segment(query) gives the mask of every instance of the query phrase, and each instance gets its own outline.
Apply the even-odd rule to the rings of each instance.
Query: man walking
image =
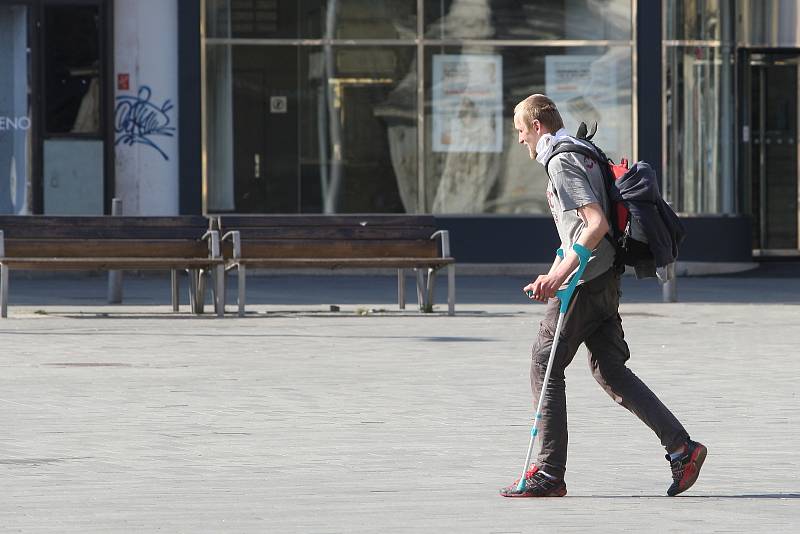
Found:
[[[691,440],[683,426],[646,385],[624,365],[630,356],[618,311],[621,267],[615,266],[615,248],[605,236],[610,229],[606,216],[610,208],[602,171],[594,160],[573,152],[559,153],[549,161],[555,145],[561,141],[581,142],[568,136],[559,112],[553,101],[544,95],[534,94],[519,103],[514,109],[514,122],[519,142],[528,148],[530,158],[547,165],[549,180],[546,194],[564,251],[563,259],[557,256],[548,273],[523,288],[534,299],[546,304],[545,316],[532,349],[531,382],[534,399],[539,399],[560,308],[554,293],[567,283],[580,262],[572,246],[577,243],[593,252],[567,310],[546,391],[539,432],[541,449],[537,459],[526,472],[524,485],[519,486],[519,480],[499,492],[506,497],[553,497],[566,495],[567,423],[564,372],[583,342],[589,351],[589,364],[595,379],[613,399],[633,413],[654,431],[667,451],[666,459],[670,460],[673,482],[666,492],[670,497],[689,489],[696,481],[707,452],[706,446]]]

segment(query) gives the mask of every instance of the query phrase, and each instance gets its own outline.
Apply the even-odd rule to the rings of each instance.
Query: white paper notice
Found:
[[[434,152],[501,152],[503,139],[502,129],[502,57],[498,55],[466,55],[434,55],[433,59],[432,146]]]
[[[545,57],[546,75],[546,93],[558,106],[567,129],[573,135],[581,121],[591,127],[594,122],[599,124],[599,137],[603,142],[602,148],[608,153],[616,152],[620,148],[617,136],[617,124],[602,120],[604,107],[607,111],[615,109],[614,105],[618,97],[614,63],[596,55],[573,55],[555,56],[551,55]]]

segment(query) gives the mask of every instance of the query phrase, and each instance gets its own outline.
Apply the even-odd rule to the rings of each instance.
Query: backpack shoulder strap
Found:
[[[581,154],[593,160],[599,164],[604,181],[609,203],[609,212],[605,214],[611,227],[614,237],[610,236],[607,232],[604,236],[614,248],[616,252],[616,257],[615,264],[622,261],[621,250],[620,245],[616,242],[617,230],[613,224],[613,202],[612,189],[614,186],[614,179],[610,174],[609,160],[599,149],[596,151],[582,144],[568,140],[564,140],[554,145],[554,150],[545,162],[545,167],[548,178],[552,183],[549,172],[549,163],[556,155],[569,152]]]
[[[577,153],[588,157],[601,164],[609,162],[603,162],[600,155],[597,152],[582,144],[567,140],[556,143],[554,146],[554,150],[545,162],[545,167],[549,176],[549,163],[556,155],[564,153]]]

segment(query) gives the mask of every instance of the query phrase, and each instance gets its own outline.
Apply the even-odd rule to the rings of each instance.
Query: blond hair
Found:
[[[534,120],[539,120],[540,124],[553,133],[564,127],[563,120],[554,102],[548,97],[542,94],[533,94],[520,102],[515,106],[514,111],[515,115],[519,114],[527,127],[532,127]]]

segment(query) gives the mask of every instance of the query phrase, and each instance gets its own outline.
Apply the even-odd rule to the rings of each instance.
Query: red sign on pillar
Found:
[[[130,75],[127,73],[119,73],[118,76],[118,90],[130,90]]]

